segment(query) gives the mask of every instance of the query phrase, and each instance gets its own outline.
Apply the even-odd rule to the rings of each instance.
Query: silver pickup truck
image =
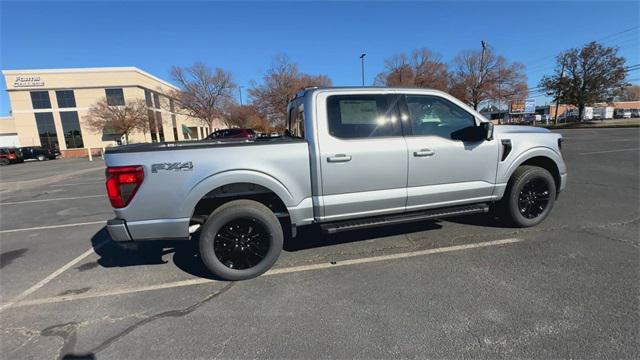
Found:
[[[107,192],[116,216],[107,226],[113,241],[124,242],[164,239],[190,239],[197,231],[201,260],[214,275],[227,280],[247,279],[264,273],[277,261],[285,237],[295,238],[297,227],[315,224],[328,233],[492,211],[511,225],[526,227],[538,224],[549,214],[559,193],[566,185],[566,169],[561,153],[562,136],[544,129],[521,126],[495,126],[462,102],[443,92],[421,89],[369,88],[316,88],[302,91],[288,106],[288,129],[283,137],[240,141],[217,141],[135,144],[109,149],[106,153]]]

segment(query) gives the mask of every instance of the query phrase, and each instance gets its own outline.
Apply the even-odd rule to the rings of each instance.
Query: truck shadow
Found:
[[[139,266],[161,265],[168,264],[167,255],[172,254],[171,260],[179,269],[194,276],[218,280],[206,269],[199,256],[197,249],[198,233],[194,234],[193,239],[186,241],[147,241],[140,243],[135,247],[124,247],[112,240],[105,227],[98,231],[91,239],[94,250],[99,257],[97,265],[105,268]],[[359,230],[331,235],[324,234],[317,226],[300,227],[297,238],[285,237],[283,251],[292,252],[342,244],[371,240],[379,238],[439,229],[443,227],[435,221],[424,222],[382,227],[363,230]]]

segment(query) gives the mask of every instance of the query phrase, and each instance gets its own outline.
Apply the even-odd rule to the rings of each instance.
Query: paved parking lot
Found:
[[[569,170],[569,184],[550,216],[540,227],[525,229],[504,228],[488,217],[469,217],[325,236],[312,228],[301,230],[300,237],[285,244],[285,251],[273,271],[254,280],[232,283],[210,280],[189,242],[160,245],[151,243],[138,252],[124,252],[110,243],[103,222],[113,216],[103,190],[103,163],[83,160],[60,160],[11,166],[0,169],[0,216],[1,353],[3,358],[57,358],[67,355],[92,355],[101,359],[145,358],[475,358],[479,357],[558,358],[640,358],[640,301],[639,178],[640,128],[565,130],[564,156]]]

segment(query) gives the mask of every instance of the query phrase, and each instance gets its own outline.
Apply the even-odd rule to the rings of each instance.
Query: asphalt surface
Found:
[[[313,228],[302,229],[299,238],[289,241],[273,272],[250,281],[228,283],[209,279],[190,243],[151,244],[136,252],[121,251],[108,240],[103,221],[113,216],[104,193],[101,161],[61,160],[14,165],[0,169],[0,357],[51,359],[88,354],[100,359],[255,358],[640,358],[640,196],[639,192],[640,128],[564,130],[564,155],[569,171],[569,183],[548,219],[538,227],[526,229],[506,228],[488,216],[468,217],[324,236]]]

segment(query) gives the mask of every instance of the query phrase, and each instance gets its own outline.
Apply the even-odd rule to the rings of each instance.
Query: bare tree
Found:
[[[450,77],[450,93],[465,102],[477,110],[481,103],[489,100],[494,101],[507,101],[519,99],[524,99],[527,95],[526,77],[524,73],[524,66],[519,63],[509,63],[503,56],[497,55],[490,47],[483,51],[465,51],[459,54],[453,61],[454,67]]]
[[[178,85],[181,90],[172,92],[170,96],[176,100],[176,112],[199,120],[213,130],[216,121],[223,119],[225,107],[234,102],[233,92],[237,87],[231,74],[220,68],[213,70],[204,64],[198,62],[189,67],[183,68],[174,66],[171,71],[172,78]]]
[[[640,86],[638,85],[632,85],[624,88],[621,95],[617,98],[621,101],[640,101]]]
[[[109,106],[106,99],[103,99],[91,106],[84,118],[89,129],[96,133],[111,132],[125,136],[126,143],[129,143],[129,136],[132,132],[139,131],[146,132],[149,128],[149,118],[145,101],[140,99],[129,102],[122,106]]]
[[[249,128],[263,132],[269,130],[265,127],[268,127],[266,119],[257,109],[254,105],[232,105],[228,107],[226,115],[224,118],[224,124],[229,127]]]
[[[376,76],[374,83],[378,85],[429,88],[446,91],[448,87],[448,73],[446,64],[442,62],[440,57],[424,47],[423,48],[413,51],[410,57],[403,53],[386,59],[384,64],[385,70]]]
[[[617,48],[603,46],[596,42],[591,42],[580,49],[575,48],[563,53],[558,56],[556,69],[554,75],[542,77],[539,85],[546,90],[548,95],[562,94],[561,97],[564,102],[577,105],[579,110],[578,118],[582,119],[585,105],[603,101],[610,102],[616,97],[622,94],[624,88],[629,85],[626,81],[625,57],[617,56]]]
[[[249,89],[249,93],[257,110],[261,113],[274,125],[284,123],[287,115],[286,110],[288,102],[294,98],[295,94],[306,87],[317,86],[331,86],[331,81],[326,75],[309,75],[300,72],[296,64],[291,63],[285,55],[278,55],[271,66],[264,75],[262,84],[252,84],[252,88]]]

